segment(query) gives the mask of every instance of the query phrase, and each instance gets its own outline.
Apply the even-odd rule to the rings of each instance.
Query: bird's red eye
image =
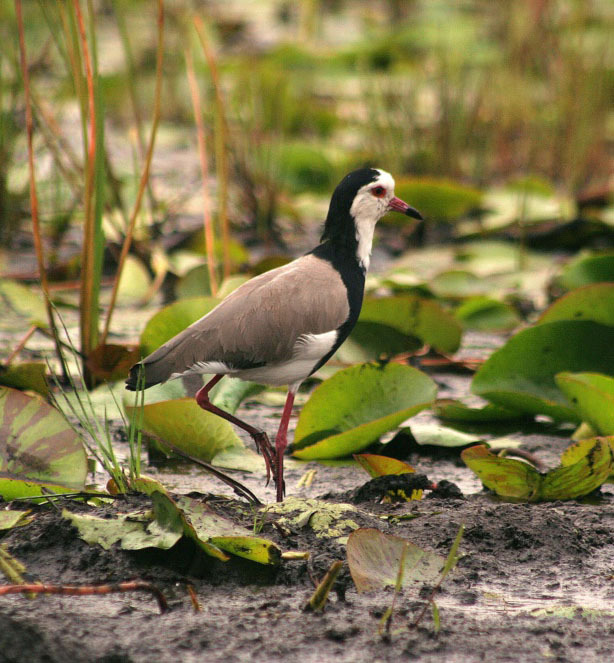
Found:
[[[386,190],[384,187],[380,186],[375,186],[371,191],[374,196],[380,198],[384,197],[386,194]]]

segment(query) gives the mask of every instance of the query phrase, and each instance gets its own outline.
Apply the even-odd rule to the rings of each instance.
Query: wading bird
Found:
[[[345,176],[333,193],[319,245],[307,254],[283,266],[255,277],[231,293],[215,308],[134,366],[126,383],[128,389],[147,388],[170,379],[192,374],[214,374],[213,378],[198,391],[195,397],[200,407],[225,419],[249,433],[266,461],[267,481],[273,472],[278,502],[284,496],[283,457],[287,442],[287,430],[296,392],[303,381],[325,363],[347,337],[357,321],[362,305],[366,272],[369,266],[374,229],[377,221],[389,211],[393,210],[418,219],[423,219],[418,211],[394,196],[394,180],[388,172],[373,168],[362,168]],[[225,375],[270,385],[288,385],[288,392],[273,450],[266,433],[213,405],[209,399],[209,391]]]

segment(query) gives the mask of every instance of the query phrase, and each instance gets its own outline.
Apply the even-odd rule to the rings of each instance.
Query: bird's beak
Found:
[[[414,208],[410,206],[406,203],[397,197],[393,197],[388,204],[388,209],[396,211],[419,220],[424,220],[422,215]]]

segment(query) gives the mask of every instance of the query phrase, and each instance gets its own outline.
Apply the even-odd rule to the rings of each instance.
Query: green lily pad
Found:
[[[348,338],[335,353],[333,360],[348,365],[376,360],[382,357],[391,357],[401,353],[414,351],[422,347],[422,341],[415,337],[407,335],[389,325],[359,320]],[[328,370],[332,366],[327,366]]]
[[[573,404],[582,420],[588,422],[597,433],[604,435],[614,435],[614,378],[605,375],[594,373],[571,373],[567,372],[556,374],[555,379],[558,386]]]
[[[126,259],[119,283],[117,295],[117,300],[119,304],[127,305],[139,303],[145,299],[151,287],[151,278],[145,264],[137,256],[128,255]]]
[[[472,273],[464,270],[450,270],[441,273],[431,280],[429,284],[430,288],[437,296],[445,298],[458,299],[479,295],[484,295],[492,290],[492,285],[489,281],[479,277]]]
[[[463,216],[472,210],[480,207],[483,195],[479,190],[464,186],[452,180],[443,178],[421,177],[406,177],[397,179],[395,186],[396,195],[407,201],[422,213],[425,218],[440,221],[451,221]]]
[[[196,297],[181,300],[163,308],[150,319],[142,332],[140,340],[140,346],[143,357],[149,354],[210,311],[218,304],[220,300],[210,297]]]
[[[451,448],[465,446],[481,441],[481,437],[436,424],[412,424],[409,428],[412,435],[419,445],[430,445]]]
[[[472,297],[464,301],[455,311],[455,316],[461,323],[466,328],[484,331],[503,331],[512,329],[518,325],[520,321],[520,317],[515,309],[508,304],[486,297]]]
[[[204,411],[193,398],[178,399],[147,404],[143,406],[143,431],[163,442],[167,441],[188,454],[209,463],[217,453],[229,447],[243,447],[243,444],[230,423],[212,413]],[[128,405],[124,407],[129,419],[134,415],[134,407]]]
[[[391,457],[374,454],[355,454],[353,457],[364,470],[373,478],[390,475],[395,475],[407,473],[414,473],[415,469],[406,462]]]
[[[423,549],[401,537],[385,534],[374,528],[360,528],[348,536],[347,549],[347,557],[349,569],[357,591],[362,592],[380,590],[390,586],[396,586],[400,563],[403,555],[405,560],[401,586],[408,587],[433,583],[438,579],[445,565],[445,559],[441,556]]]
[[[205,295],[211,295],[209,272],[207,264],[199,264],[188,271],[178,282],[175,287],[175,294],[178,299],[182,299],[198,297]]]
[[[436,385],[429,377],[415,368],[398,364],[377,365],[365,364],[344,369],[317,387],[301,411],[292,447],[293,455],[303,459],[316,459],[339,458],[361,451],[384,433],[397,427],[404,421],[431,404],[436,394]]]
[[[405,295],[392,297],[378,298],[366,298],[361,311],[359,322],[368,322],[382,324],[392,328],[407,336],[413,336],[418,338],[442,352],[454,352],[459,348],[462,331],[460,325],[453,316],[443,309],[437,301],[416,296]]]
[[[504,346],[492,354],[475,375],[472,382],[473,392],[501,406],[532,414],[546,414],[556,419],[579,422],[580,418],[555,383],[554,375],[564,371],[578,372],[587,371],[614,373],[614,327],[602,325],[591,321],[557,321],[523,330],[510,339]]]
[[[550,323],[558,320],[589,320],[614,327],[614,283],[599,283],[578,288],[568,293],[553,303],[542,315],[536,324]]]
[[[11,387],[22,390],[29,390],[34,391],[46,397],[49,393],[49,389],[45,378],[46,372],[46,364],[42,362],[24,362],[11,364],[7,367],[0,366],[0,385]]]
[[[54,492],[66,492],[83,490],[87,472],[87,460],[82,441],[67,422],[60,412],[37,397],[6,387],[0,387],[0,483],[0,494],[7,501],[14,498],[42,494],[46,488]]]
[[[614,253],[609,253],[594,255],[582,255],[575,259],[566,266],[558,278],[558,282],[565,288],[569,290],[594,283],[607,282],[614,283]]]
[[[531,465],[517,460],[498,456],[489,451],[485,445],[480,445],[466,449],[461,453],[461,457],[467,466],[475,472],[486,487],[502,497],[530,502],[575,499],[588,494],[600,486],[607,480],[613,465],[613,458],[610,446],[605,438],[595,438],[583,448],[587,453],[576,458],[574,463],[561,466],[542,475]]]
[[[471,407],[460,401],[451,399],[438,399],[433,408],[436,415],[443,420],[471,423],[484,423],[515,420],[526,416],[524,413],[516,411],[497,405],[490,403],[480,407]]]

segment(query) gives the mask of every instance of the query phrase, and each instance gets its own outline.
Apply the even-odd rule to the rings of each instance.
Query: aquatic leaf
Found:
[[[440,273],[429,281],[429,286],[434,293],[439,297],[455,299],[460,298],[464,298],[479,295],[484,295],[492,290],[492,285],[489,281],[479,277],[472,273],[464,270],[451,270]]]
[[[7,387],[0,387],[0,494],[7,501],[16,497],[42,494],[45,488],[55,492],[79,491],[83,489],[87,471],[87,460],[82,441],[60,413],[41,399]]]
[[[580,418],[557,386],[554,377],[557,373],[567,371],[576,372],[591,371],[607,373],[614,373],[614,328],[589,321],[557,321],[526,329],[515,335],[501,348],[492,354],[475,375],[472,382],[473,392],[499,405],[532,414],[546,414],[558,420],[565,420],[579,422]]]
[[[122,345],[114,344],[106,344],[104,345],[98,345],[89,355],[86,361],[87,366],[92,375],[101,380],[114,381],[126,378],[128,376],[130,368],[140,359],[140,353],[138,348],[130,348]]]
[[[566,466],[573,465],[589,454],[595,446],[595,437],[591,438],[586,438],[576,442],[565,449],[561,457],[561,465]],[[614,436],[605,436],[607,437],[600,438],[609,444],[613,453],[614,453]]]
[[[125,305],[134,304],[141,302],[146,298],[151,286],[151,277],[143,261],[131,254],[127,255],[121,275],[117,295],[118,303]]]
[[[537,324],[542,324],[562,320],[591,320],[606,325],[614,326],[614,283],[599,283],[578,288],[568,293],[554,302],[538,319]]]
[[[367,322],[383,324],[396,330],[407,336],[413,336],[418,338],[442,352],[453,352],[459,347],[462,331],[460,326],[453,316],[443,309],[439,303],[431,299],[427,299],[416,296],[406,295],[393,297],[375,298],[365,298],[358,322]]]
[[[565,288],[569,290],[594,283],[609,282],[614,282],[614,253],[608,251],[607,253],[591,255],[581,255],[569,263],[563,270],[557,280]]]
[[[175,287],[175,294],[178,299],[183,299],[204,296],[210,296],[211,294],[209,274],[209,270],[206,264],[199,264],[188,271],[177,283]]]
[[[191,397],[146,404],[143,408],[143,431],[163,442],[167,441],[186,453],[208,462],[223,449],[236,446],[243,448],[243,444],[230,423],[215,415],[204,410]],[[133,416],[134,406],[124,405],[129,419]]]
[[[493,454],[485,445],[478,445],[461,451],[461,458],[470,469],[475,472],[485,486],[500,496],[508,498],[514,498],[525,501],[534,501],[539,499],[542,476],[535,468],[527,463]]]
[[[227,376],[211,389],[210,396],[211,402],[218,407],[231,414],[234,414],[242,402],[249,397],[260,393],[267,388],[260,384]]]
[[[431,445],[443,447],[459,447],[478,442],[480,441],[480,437],[476,435],[466,433],[447,427],[438,424],[422,423],[417,424],[411,424],[409,428],[412,435],[419,445]]]
[[[388,325],[374,322],[359,320],[348,338],[335,353],[333,360],[347,365],[372,361],[385,357],[391,357],[398,354],[415,351],[424,345],[417,337],[407,335]],[[324,373],[330,370],[330,364]]]
[[[520,461],[495,455],[482,445],[463,450],[460,457],[478,476],[485,486],[502,497],[518,499],[524,501],[544,501],[575,499],[588,494],[607,481],[614,465],[614,459],[608,438],[594,438],[576,447],[559,467],[541,475],[534,467]]]
[[[261,564],[276,565],[281,561],[281,551],[276,544],[269,540],[255,536],[248,530],[221,516],[211,509],[207,504],[191,498],[184,496],[176,499],[175,503],[182,511],[185,518],[193,528],[198,539],[227,552]]]
[[[403,461],[391,457],[372,454],[354,454],[353,458],[357,461],[360,466],[373,478],[388,475],[395,475],[415,472],[414,468]]]
[[[6,530],[25,525],[33,521],[34,516],[29,515],[31,510],[22,511],[16,510],[0,510],[0,530]]]
[[[594,438],[592,446],[588,449],[587,453],[572,464],[564,465],[549,472],[543,478],[543,485],[541,489],[541,498],[545,500],[556,500],[573,499],[587,495],[607,481],[614,464],[614,459],[608,438]]]
[[[27,318],[31,323],[46,327],[47,325],[47,313],[43,297],[39,292],[21,283],[7,279],[0,279],[0,312],[4,313],[10,311],[12,311],[18,315]]]
[[[216,299],[211,297],[196,297],[181,300],[167,306],[160,310],[149,320],[140,337],[140,347],[142,356],[148,355],[164,343],[209,312],[220,302]]]
[[[107,551],[117,542],[124,550],[139,550],[151,547],[167,550],[174,546],[184,533],[181,520],[176,511],[166,508],[164,503],[160,502],[152,512],[138,512],[118,515],[112,518],[102,518],[86,513],[73,513],[64,508],[62,512],[63,517],[69,520],[78,530],[80,538],[90,544],[97,544]]]
[[[520,321],[520,317],[517,312],[511,305],[486,297],[471,297],[463,302],[454,312],[455,316],[462,324],[466,328],[484,331],[502,331],[512,329],[518,325]]]
[[[316,388],[302,410],[298,422],[292,447],[293,455],[303,459],[339,458],[361,451],[384,433],[395,428],[408,418],[430,405],[436,394],[436,385],[429,377],[415,368],[398,364],[375,365],[365,364],[341,370]]]
[[[30,390],[38,393],[45,397],[49,394],[49,388],[45,379],[46,371],[46,364],[42,362],[25,362],[21,363],[14,363],[6,367],[0,365],[0,385],[11,387],[22,390]]]
[[[336,539],[341,542],[349,531],[357,530],[359,526],[355,520],[357,509],[354,505],[343,503],[334,503],[314,498],[302,498],[289,495],[283,502],[273,503],[264,507],[268,513],[282,514],[278,520],[278,524],[287,526],[292,530],[299,530],[305,528],[310,528],[318,539]]]
[[[481,407],[471,407],[460,401],[451,399],[438,399],[435,403],[433,410],[438,417],[444,420],[471,423],[483,423],[515,420],[527,416],[523,413],[490,403]]]
[[[437,580],[445,564],[445,559],[441,556],[423,549],[401,537],[385,534],[374,528],[360,528],[348,536],[347,549],[347,557],[349,569],[357,591],[361,592],[377,590],[396,585],[401,558],[405,557],[404,571],[401,583],[405,587],[431,583]]]
[[[573,404],[582,420],[589,423],[596,432],[602,435],[614,435],[614,378],[596,373],[572,373],[567,372],[556,374],[555,379],[558,386]]]
[[[421,177],[403,177],[396,180],[395,187],[395,194],[419,210],[424,217],[430,220],[441,221],[451,221],[465,215],[469,212],[480,207],[483,195],[481,191],[463,185],[455,181],[443,178]]]

